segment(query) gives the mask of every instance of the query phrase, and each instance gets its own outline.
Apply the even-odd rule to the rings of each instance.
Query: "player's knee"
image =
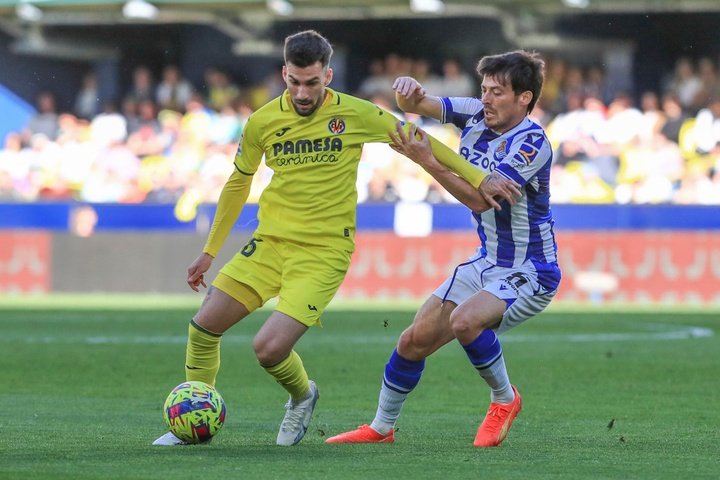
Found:
[[[461,308],[457,308],[450,316],[450,326],[456,338],[461,339],[473,334],[477,328],[474,316],[471,312]]]
[[[256,336],[253,342],[253,348],[257,359],[260,364],[264,366],[270,366],[278,363],[287,357],[287,352],[278,344],[272,341],[272,339],[260,338]]]
[[[435,350],[436,339],[411,327],[405,330],[401,335],[398,341],[397,352],[404,358],[414,361],[418,361],[423,359],[430,355]]]

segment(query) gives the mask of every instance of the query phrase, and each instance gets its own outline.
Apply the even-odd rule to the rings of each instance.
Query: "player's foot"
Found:
[[[311,380],[309,381],[310,389],[309,394],[305,399],[298,401],[289,400],[285,406],[286,410],[285,416],[281,424],[276,443],[282,446],[291,446],[300,442],[304,436],[306,432],[312,416],[316,403],[319,398],[319,392],[315,383]]]
[[[154,445],[165,446],[188,445],[188,443],[175,436],[172,432],[168,432],[157,439],[151,444]]]
[[[474,447],[492,447],[499,446],[506,436],[514,419],[520,411],[522,406],[522,402],[521,397],[516,388],[512,386],[515,398],[511,403],[507,404],[491,403],[487,413],[483,421],[479,427],[474,442]]]
[[[329,438],[324,442],[329,444],[340,443],[394,443],[394,429],[391,429],[388,433],[384,435],[378,432],[366,424],[365,424],[358,427],[357,429],[347,432]]]

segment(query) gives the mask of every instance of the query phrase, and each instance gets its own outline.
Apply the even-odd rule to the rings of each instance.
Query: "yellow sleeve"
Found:
[[[237,170],[247,175],[253,175],[257,170],[264,154],[260,132],[262,129],[260,122],[254,115],[251,115],[244,128],[243,132],[234,161]]]
[[[449,169],[464,179],[474,187],[478,188],[480,184],[487,174],[476,168],[463,157],[432,136],[427,133],[432,149],[433,153],[437,160]],[[403,128],[407,134],[410,127],[411,123],[405,123]]]
[[[249,194],[253,176],[241,173],[236,169],[230,177],[223,188],[218,203],[212,226],[209,233],[203,252],[216,257],[228,235],[236,222],[245,204]]]
[[[223,188],[218,203],[212,226],[207,239],[203,252],[216,257],[238,218],[249,196],[253,176],[262,160],[263,152],[259,135],[259,123],[252,115],[248,120],[242,135],[234,161],[235,169]]]
[[[477,188],[487,175],[472,165],[464,158],[441,142],[428,134],[433,153],[439,162]],[[395,132],[395,126],[398,120],[394,115],[376,106],[378,112],[366,116],[366,125],[370,137],[374,138],[368,142],[376,142],[391,143],[388,133]],[[411,124],[404,121],[404,131],[408,132]]]

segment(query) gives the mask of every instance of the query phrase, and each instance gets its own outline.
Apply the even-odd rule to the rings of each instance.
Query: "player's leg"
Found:
[[[290,395],[295,400],[305,397],[309,390],[308,377],[298,354],[292,349],[304,333],[308,330],[308,326],[281,312],[275,311],[269,317],[254,338],[253,347],[259,363]]]
[[[277,444],[286,446],[298,443],[304,436],[311,419],[319,394],[317,386],[310,380],[300,357],[292,348],[309,327],[320,323],[320,318],[342,282],[349,266],[351,253],[343,250],[287,242],[280,246],[280,252],[284,259],[282,281],[278,305],[256,336],[253,345],[259,362],[290,395],[286,408],[286,413],[277,436]]]
[[[254,236],[243,249],[236,254],[221,270],[215,279],[199,310],[189,324],[185,367],[187,380],[198,380],[214,385],[220,364],[220,347],[222,334],[277,293],[281,269],[273,242]],[[184,443],[169,433],[155,440],[154,445],[175,445]]]
[[[470,361],[491,388],[491,398],[493,402],[510,403],[515,397],[506,371],[501,345],[494,330],[500,323],[507,307],[506,302],[485,291],[480,291],[456,308],[450,319],[451,328],[455,336],[464,349]]]
[[[429,297],[417,312],[412,324],[401,334],[397,346],[386,365],[381,386],[376,414],[370,425],[362,425],[354,430],[328,438],[325,443],[392,443],[394,439],[394,426],[398,419],[403,405],[409,394],[418,384],[424,368],[426,358],[454,338],[449,322],[450,315],[456,306],[454,301],[442,301],[440,297],[445,296],[453,282],[449,279],[433,295]],[[466,284],[461,280],[455,286],[456,290],[468,289],[468,295],[472,286]]]
[[[185,368],[187,381],[202,381],[214,386],[220,363],[220,347],[222,336],[227,330],[259,306],[258,302],[248,299],[243,303],[221,289],[233,291],[237,289],[247,288],[239,284],[234,287],[230,284],[233,280],[221,274],[210,288],[198,312],[189,324]],[[245,304],[251,305],[249,309]]]
[[[450,314],[455,306],[453,302],[443,303],[437,296],[431,296],[419,309],[411,326],[406,329],[401,335],[396,348],[392,353],[386,365],[380,391],[377,411],[375,417],[370,426],[374,430],[383,435],[387,434],[392,431],[399,417],[401,409],[407,397],[419,382],[425,365],[425,358],[453,339],[453,335],[449,325]]]
[[[308,326],[281,312],[276,311],[272,313],[254,339],[253,346],[258,360],[263,368],[291,395],[285,407],[286,413],[280,427],[276,443],[283,446],[289,446],[297,444],[304,436],[311,420],[315,405],[319,397],[319,392],[314,382],[309,379],[300,356],[292,348],[307,330]]]
[[[542,311],[554,294],[539,283],[538,274],[531,266],[519,269],[511,270],[494,267],[484,272],[484,289],[467,300],[454,311],[450,320],[453,332],[465,350],[470,361],[491,388],[491,403],[486,416],[479,428],[474,444],[479,447],[497,446],[503,441],[514,419],[521,409],[521,399],[516,389],[511,385],[505,363],[501,344],[495,331],[505,331]]]
[[[222,335],[226,330],[246,316],[250,310],[240,301],[222,290],[221,287],[238,294],[232,283],[233,279],[225,278],[222,273],[210,288],[198,312],[189,324],[185,366],[186,376],[186,381],[202,381],[214,386],[220,363],[220,346]],[[169,432],[154,440],[153,445],[170,446],[187,444]],[[260,304],[255,304],[250,298],[245,301],[253,311]],[[239,289],[249,289],[236,284]]]

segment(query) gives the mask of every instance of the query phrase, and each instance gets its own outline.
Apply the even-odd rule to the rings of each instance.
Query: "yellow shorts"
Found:
[[[221,270],[213,285],[231,296],[253,311],[271,298],[280,296],[276,310],[290,316],[309,327],[318,324],[321,315],[337,291],[345,276],[350,263],[352,252],[331,247],[311,245],[255,234],[250,240]]]

